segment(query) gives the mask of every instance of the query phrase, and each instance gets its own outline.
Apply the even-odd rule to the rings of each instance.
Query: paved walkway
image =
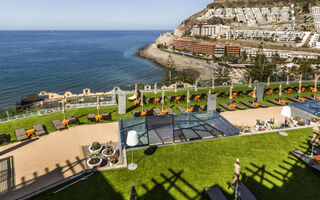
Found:
[[[230,111],[221,113],[221,115],[227,119],[230,122],[235,125],[245,125],[254,126],[254,124],[257,119],[264,120],[268,120],[272,118],[274,118],[277,123],[284,123],[284,117],[280,115],[282,108],[281,106],[278,106],[274,107],[266,108],[250,109],[234,111]]]
[[[107,123],[109,124],[87,125],[73,127],[66,130],[51,133],[26,143],[16,143],[0,147],[0,160],[12,156],[13,158],[15,188],[21,188],[14,192],[7,193],[3,198],[7,200],[12,199],[16,199],[29,193],[73,175],[81,171],[86,168],[85,162],[81,146],[90,145],[92,142],[97,141],[104,144],[108,141],[118,142],[118,123]]]

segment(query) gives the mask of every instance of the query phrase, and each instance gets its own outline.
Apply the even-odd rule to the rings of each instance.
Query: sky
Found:
[[[213,0],[124,0],[0,0],[0,30],[172,30],[185,19],[206,7],[205,6]]]

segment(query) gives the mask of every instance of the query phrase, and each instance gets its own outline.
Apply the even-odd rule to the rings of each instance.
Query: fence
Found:
[[[37,112],[28,113],[5,118],[0,119],[0,123],[11,121],[27,117],[38,115],[38,116],[42,116],[54,113],[61,112],[63,108],[59,107],[54,107],[56,108],[42,109]],[[93,103],[74,104],[72,104],[66,105],[66,110],[68,110],[78,108],[96,107],[97,105],[97,103],[95,102]],[[100,102],[100,105],[103,106],[108,106],[117,105],[115,96],[114,98],[113,96],[112,101],[108,101]]]
[[[61,112],[61,107],[54,107],[56,108],[45,109],[39,110],[41,111],[14,116],[0,119],[0,123],[14,120],[18,119],[32,116],[37,115],[41,116],[58,112]],[[96,107],[98,103],[94,102],[93,103],[73,104],[66,105],[66,110],[70,109],[81,108],[92,107]],[[212,80],[200,80],[198,85],[202,85],[198,87],[199,89],[203,88],[210,88],[211,86]],[[117,105],[116,99],[116,95],[112,95],[112,99],[111,101],[107,101],[101,102],[101,106],[108,106]],[[226,82],[226,85],[220,85],[215,86],[216,88],[225,87],[230,87],[230,82],[228,85]],[[284,84],[287,82],[285,81],[282,81],[278,82],[270,82],[270,84]],[[246,86],[249,84],[234,84],[234,86]],[[178,92],[180,90],[192,89],[194,88],[177,88]],[[153,91],[152,87],[151,90],[140,90],[143,92],[151,92]],[[173,88],[169,88],[171,89],[165,89],[165,91],[172,91],[176,90]],[[128,93],[133,93],[133,91],[131,90],[128,90],[123,92]],[[315,80],[303,80],[303,82],[310,82]],[[259,82],[255,81],[254,80],[253,85],[254,85]],[[298,82],[296,81],[290,81],[290,83],[294,82]],[[134,88],[135,86],[134,85],[130,88]],[[158,87],[162,87],[159,84]],[[162,91],[158,91],[159,93]],[[150,86],[152,86],[151,83]]]

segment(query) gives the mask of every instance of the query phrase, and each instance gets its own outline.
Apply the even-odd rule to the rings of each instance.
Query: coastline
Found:
[[[211,79],[213,76],[210,70],[205,67],[209,65],[204,61],[200,59],[188,57],[183,55],[171,54],[175,62],[176,68],[177,71],[181,71],[184,69],[190,69],[198,72],[199,74],[198,80],[199,79]],[[155,43],[144,46],[136,54],[137,56],[150,60],[155,63],[161,66],[161,67],[165,67],[167,62],[167,59],[169,55],[169,52],[166,52],[161,50],[157,48]]]

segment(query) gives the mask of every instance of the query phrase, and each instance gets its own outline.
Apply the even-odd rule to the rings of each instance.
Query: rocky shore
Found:
[[[210,70],[210,66],[204,61],[203,60],[190,57],[181,55],[173,54],[171,54],[175,62],[176,68],[176,70],[181,71],[184,69],[191,69],[197,71],[199,74],[199,78],[202,79],[210,79],[212,78],[212,74]],[[163,51],[157,48],[156,44],[150,44],[141,49],[137,54],[139,56],[150,60],[164,67],[166,66],[169,54],[169,52]]]

